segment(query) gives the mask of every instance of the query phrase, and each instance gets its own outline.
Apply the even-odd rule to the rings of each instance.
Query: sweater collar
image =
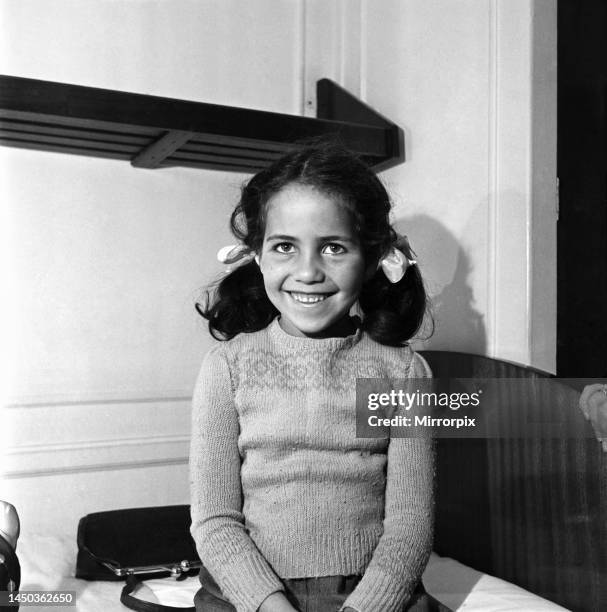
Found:
[[[276,317],[267,328],[270,338],[275,342],[278,347],[285,347],[286,349],[303,351],[307,350],[322,351],[331,351],[348,348],[352,347],[360,341],[362,334],[360,322],[359,318],[352,318],[356,328],[354,333],[345,337],[313,338],[294,336],[289,334],[283,330],[279,323],[278,317]]]

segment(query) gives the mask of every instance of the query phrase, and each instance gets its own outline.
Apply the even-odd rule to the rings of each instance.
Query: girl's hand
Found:
[[[298,610],[291,605],[283,592],[278,591],[269,595],[262,603],[257,612],[298,612]]]
[[[607,452],[607,385],[599,384],[592,384],[585,387],[580,398],[580,407],[586,419],[590,420],[596,435],[601,443],[603,452]]]

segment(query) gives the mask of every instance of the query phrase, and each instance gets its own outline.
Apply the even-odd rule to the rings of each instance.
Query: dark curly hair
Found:
[[[389,222],[390,198],[385,188],[372,169],[349,150],[334,141],[322,141],[298,147],[252,177],[242,188],[240,201],[231,215],[230,224],[233,233],[242,243],[259,253],[263,244],[266,216],[266,205],[269,199],[289,184],[298,184],[312,187],[339,200],[352,215],[366,262],[374,267],[398,237]],[[363,314],[362,327],[374,340],[385,345],[402,346],[417,333],[422,324],[427,307],[427,297],[418,266],[409,266],[401,281],[391,284],[380,269],[364,283],[358,301]],[[251,262],[237,268],[222,279],[211,291],[207,291],[204,304],[196,303],[196,309],[208,321],[210,333],[217,339],[228,340],[242,332],[253,332],[265,328],[279,313],[265,293],[263,277],[256,263]],[[414,256],[410,253],[405,253],[410,259]]]

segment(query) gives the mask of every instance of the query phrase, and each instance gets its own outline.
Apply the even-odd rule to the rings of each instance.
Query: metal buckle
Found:
[[[198,561],[192,561],[184,560],[178,563],[162,565],[137,566],[129,567],[118,567],[106,561],[102,564],[119,577],[125,577],[131,575],[167,572],[169,572],[172,578],[177,579],[183,574],[195,569],[202,567],[202,562]]]

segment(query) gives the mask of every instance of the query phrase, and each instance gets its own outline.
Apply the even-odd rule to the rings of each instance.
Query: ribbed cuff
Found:
[[[355,589],[346,600],[340,610],[347,607],[350,607],[358,611],[371,612],[391,612],[401,610],[408,596],[408,591],[398,587],[398,580],[392,575],[379,571],[375,571],[368,569]]]
[[[228,568],[223,572],[224,578],[221,585],[224,592],[239,612],[256,612],[263,601],[271,594],[278,591],[284,591],[284,585],[269,567],[265,561],[256,556],[248,556],[240,559],[237,567]]]

